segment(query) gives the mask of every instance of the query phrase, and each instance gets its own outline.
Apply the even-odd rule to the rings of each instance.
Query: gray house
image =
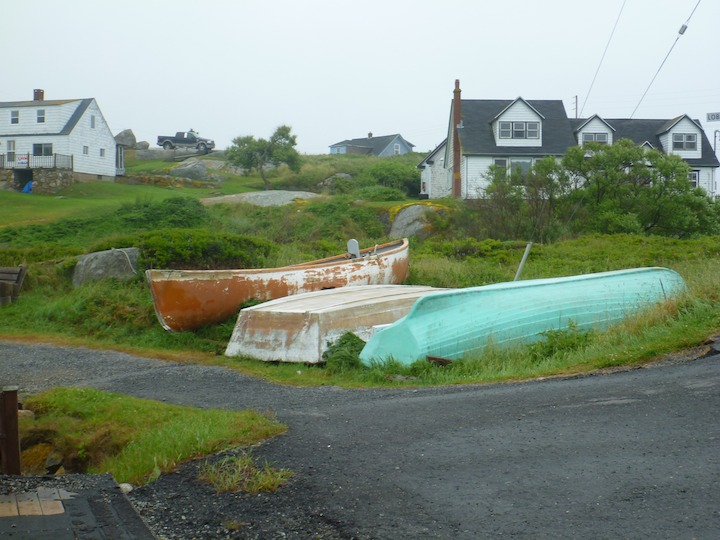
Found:
[[[707,137],[698,121],[684,115],[671,119],[605,119],[597,115],[583,119],[568,119],[562,100],[526,100],[520,97],[513,100],[461,100],[459,82],[456,81],[446,141],[428,155],[419,165],[421,172],[421,198],[437,198],[451,196],[465,198],[482,198],[488,183],[488,173],[493,166],[511,171],[526,171],[540,159],[550,156],[561,158],[570,147],[591,142],[609,145],[622,138],[630,139],[638,145],[681,157],[691,168],[689,180],[712,196],[720,196],[715,175],[720,164]]]
[[[413,151],[414,145],[407,141],[399,134],[380,136],[374,136],[371,131],[366,138],[359,138],[341,141],[330,146],[330,154],[368,154],[382,157],[386,157],[405,154]]]

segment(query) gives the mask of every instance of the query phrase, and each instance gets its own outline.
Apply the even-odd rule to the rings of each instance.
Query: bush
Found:
[[[350,371],[364,368],[359,356],[366,343],[363,340],[351,332],[348,332],[343,335],[322,354],[327,372],[331,374],[340,374]]]
[[[141,254],[140,263],[144,268],[210,269],[263,267],[266,260],[276,248],[272,243],[261,239],[227,233],[219,234],[205,230],[187,229],[166,229],[143,234],[139,237]]]
[[[399,190],[405,193],[409,196],[414,197],[419,194],[420,174],[419,170],[412,164],[391,160],[376,163],[366,168],[359,177],[360,184],[370,183]]]

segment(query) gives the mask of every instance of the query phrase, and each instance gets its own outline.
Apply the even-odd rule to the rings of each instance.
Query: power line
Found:
[[[612,30],[604,51],[601,58],[598,66],[587,93],[586,94],[585,99],[579,113],[579,116],[582,117],[582,113],[586,104],[593,87],[596,79],[599,72],[608,49],[621,15],[625,6],[626,0],[624,0],[614,26]]]
[[[678,32],[676,38],[662,62],[656,72],[632,113],[629,118],[632,118],[642,102],[656,78],[666,61],[676,44],[680,38],[685,32],[689,23],[690,19],[699,5],[701,0],[698,1],[687,20],[681,27]]]

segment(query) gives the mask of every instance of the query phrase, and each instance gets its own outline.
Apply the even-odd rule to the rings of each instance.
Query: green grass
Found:
[[[554,352],[554,361],[532,362],[524,368],[522,358],[531,354],[520,350],[518,361],[479,359],[448,369],[413,368],[416,373],[391,366],[373,370],[358,368],[346,351],[327,367],[265,364],[254,360],[221,356],[232,332],[234,321],[192,332],[169,334],[157,323],[147,287],[141,275],[126,283],[108,280],[73,289],[70,280],[77,255],[91,250],[141,245],[149,231],[172,242],[158,250],[178,249],[181,256],[200,257],[195,267],[211,264],[217,255],[198,245],[199,239],[221,238],[223,234],[253,236],[270,242],[272,248],[262,260],[247,261],[249,265],[279,266],[331,255],[343,251],[347,238],[356,237],[363,246],[386,241],[387,225],[408,201],[364,201],[351,194],[330,196],[282,207],[259,207],[248,205],[217,205],[206,207],[187,201],[209,194],[204,188],[170,189],[141,185],[90,183],[73,185],[66,193],[67,199],[0,192],[0,203],[18,200],[26,206],[12,206],[15,218],[0,217],[8,226],[0,228],[0,267],[27,262],[30,266],[19,302],[2,308],[0,338],[43,339],[117,349],[177,360],[189,359],[224,365],[276,381],[302,385],[334,384],[348,386],[449,383],[520,378],[549,373],[591,369],[603,365],[603,359],[587,359],[592,343],[575,350]],[[720,266],[720,237],[704,237],[682,240],[664,237],[621,235],[592,235],[549,244],[534,244],[524,269],[522,279],[561,276],[644,266],[665,266],[681,272],[691,288],[679,311],[656,323],[664,329],[663,352],[690,345],[688,335],[698,343],[720,328],[717,271]],[[440,287],[467,287],[512,280],[525,250],[525,241],[502,242],[466,234],[454,235],[448,215],[472,211],[460,201],[443,201],[433,223],[434,231],[427,239],[411,238],[411,271],[407,283]],[[280,168],[270,174],[273,187],[311,185],[338,172],[359,175],[378,160],[364,156],[309,156],[299,174]],[[646,361],[654,355],[651,336],[647,345],[633,347],[636,358],[606,348],[606,356],[622,358],[624,362]],[[254,181],[261,188],[259,177],[243,176],[223,182],[222,192],[247,189]],[[493,364],[506,366],[490,371],[470,364]],[[25,223],[38,222],[32,226],[9,226],[9,222]],[[157,169],[160,163],[139,165]]]
[[[35,411],[35,419],[24,417],[20,419],[20,435],[26,446],[23,450],[31,452],[30,447],[38,444],[49,445],[63,457],[63,466],[67,472],[111,473],[118,482],[128,482],[139,485],[156,479],[161,473],[171,471],[179,464],[190,459],[240,446],[248,446],[283,432],[284,426],[258,413],[246,411],[203,410],[172,405],[89,389],[56,388],[28,398],[24,402],[25,408]]]
[[[245,493],[256,494],[262,492],[275,492],[287,482],[294,474],[288,469],[275,469],[266,460],[261,466],[248,450],[236,456],[226,456],[214,462],[207,462],[202,466],[199,477],[203,481],[211,484],[217,493],[241,491]]]

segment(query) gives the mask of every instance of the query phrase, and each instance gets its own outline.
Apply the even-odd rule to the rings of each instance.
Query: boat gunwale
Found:
[[[150,282],[183,278],[190,279],[224,279],[239,275],[255,275],[276,272],[304,270],[315,268],[325,268],[353,263],[365,263],[398,254],[409,249],[409,242],[407,238],[398,240],[366,248],[360,251],[361,257],[351,259],[347,253],[297,264],[267,268],[213,269],[186,269],[147,269],[145,273],[147,278]]]

